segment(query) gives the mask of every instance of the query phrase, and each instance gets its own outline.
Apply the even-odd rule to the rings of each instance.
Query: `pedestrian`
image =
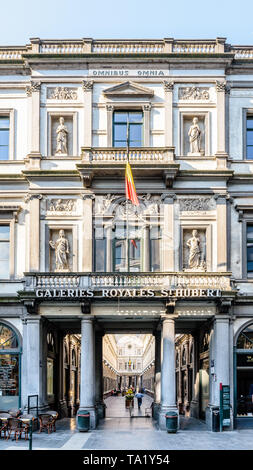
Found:
[[[136,396],[138,404],[138,409],[140,410],[142,403],[143,394],[139,392],[134,396]]]

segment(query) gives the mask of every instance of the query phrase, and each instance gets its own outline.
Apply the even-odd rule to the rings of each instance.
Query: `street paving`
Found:
[[[139,412],[136,398],[132,419],[129,415],[129,411],[125,409],[125,397],[110,397],[105,400],[106,406],[106,419],[101,421],[96,430],[81,433],[77,431],[75,418],[65,418],[58,421],[56,425],[57,432],[49,434],[43,431],[40,435],[37,431],[33,433],[33,450],[160,450],[253,450],[253,427],[252,420],[242,422],[235,431],[215,432],[208,431],[204,422],[191,418],[180,417],[180,429],[175,435],[159,430],[156,423],[149,417],[145,417],[145,409],[150,406],[151,398],[145,395],[141,409]],[[0,439],[0,450],[28,450],[29,442],[22,439],[17,442],[9,440]]]

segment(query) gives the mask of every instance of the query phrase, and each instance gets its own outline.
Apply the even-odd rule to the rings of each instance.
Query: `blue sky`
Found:
[[[253,44],[253,0],[214,0],[208,1],[198,0],[70,0],[27,0],[1,0],[0,45],[22,45],[28,43],[30,37],[39,37],[43,39],[59,38],[80,38],[84,37],[103,38],[161,38],[165,37],[184,38],[214,38],[218,36],[227,37],[227,42],[234,44]]]

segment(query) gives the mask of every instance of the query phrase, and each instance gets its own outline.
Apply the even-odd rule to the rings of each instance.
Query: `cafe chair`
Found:
[[[52,430],[53,423],[53,419],[52,415],[48,414],[42,414],[40,415],[39,416],[39,422],[40,426],[39,433],[44,429],[48,431],[48,435]]]
[[[49,414],[50,414],[52,418],[52,428],[55,433],[56,431],[56,421],[58,417],[58,412],[54,411],[51,411],[51,410],[46,413]]]
[[[2,421],[0,418],[0,439],[2,436],[2,432],[3,434],[4,440],[6,437],[8,423],[7,419],[6,421]]]
[[[21,437],[22,429],[20,420],[17,418],[12,417],[8,419],[7,437],[7,441],[11,435],[14,434],[14,440],[15,438],[17,443],[19,437]]]
[[[8,411],[8,412],[11,416],[16,418],[20,416],[21,414],[21,409],[17,409],[13,408],[9,410]]]

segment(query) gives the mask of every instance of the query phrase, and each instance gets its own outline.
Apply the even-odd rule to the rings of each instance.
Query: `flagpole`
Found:
[[[127,267],[128,273],[129,271],[129,229],[128,210],[128,206],[129,202],[127,198],[126,200],[126,211],[127,223],[126,230],[127,228],[126,235],[126,239],[127,237],[126,244],[126,253]],[[127,139],[127,165],[129,162],[129,119],[127,118]]]

